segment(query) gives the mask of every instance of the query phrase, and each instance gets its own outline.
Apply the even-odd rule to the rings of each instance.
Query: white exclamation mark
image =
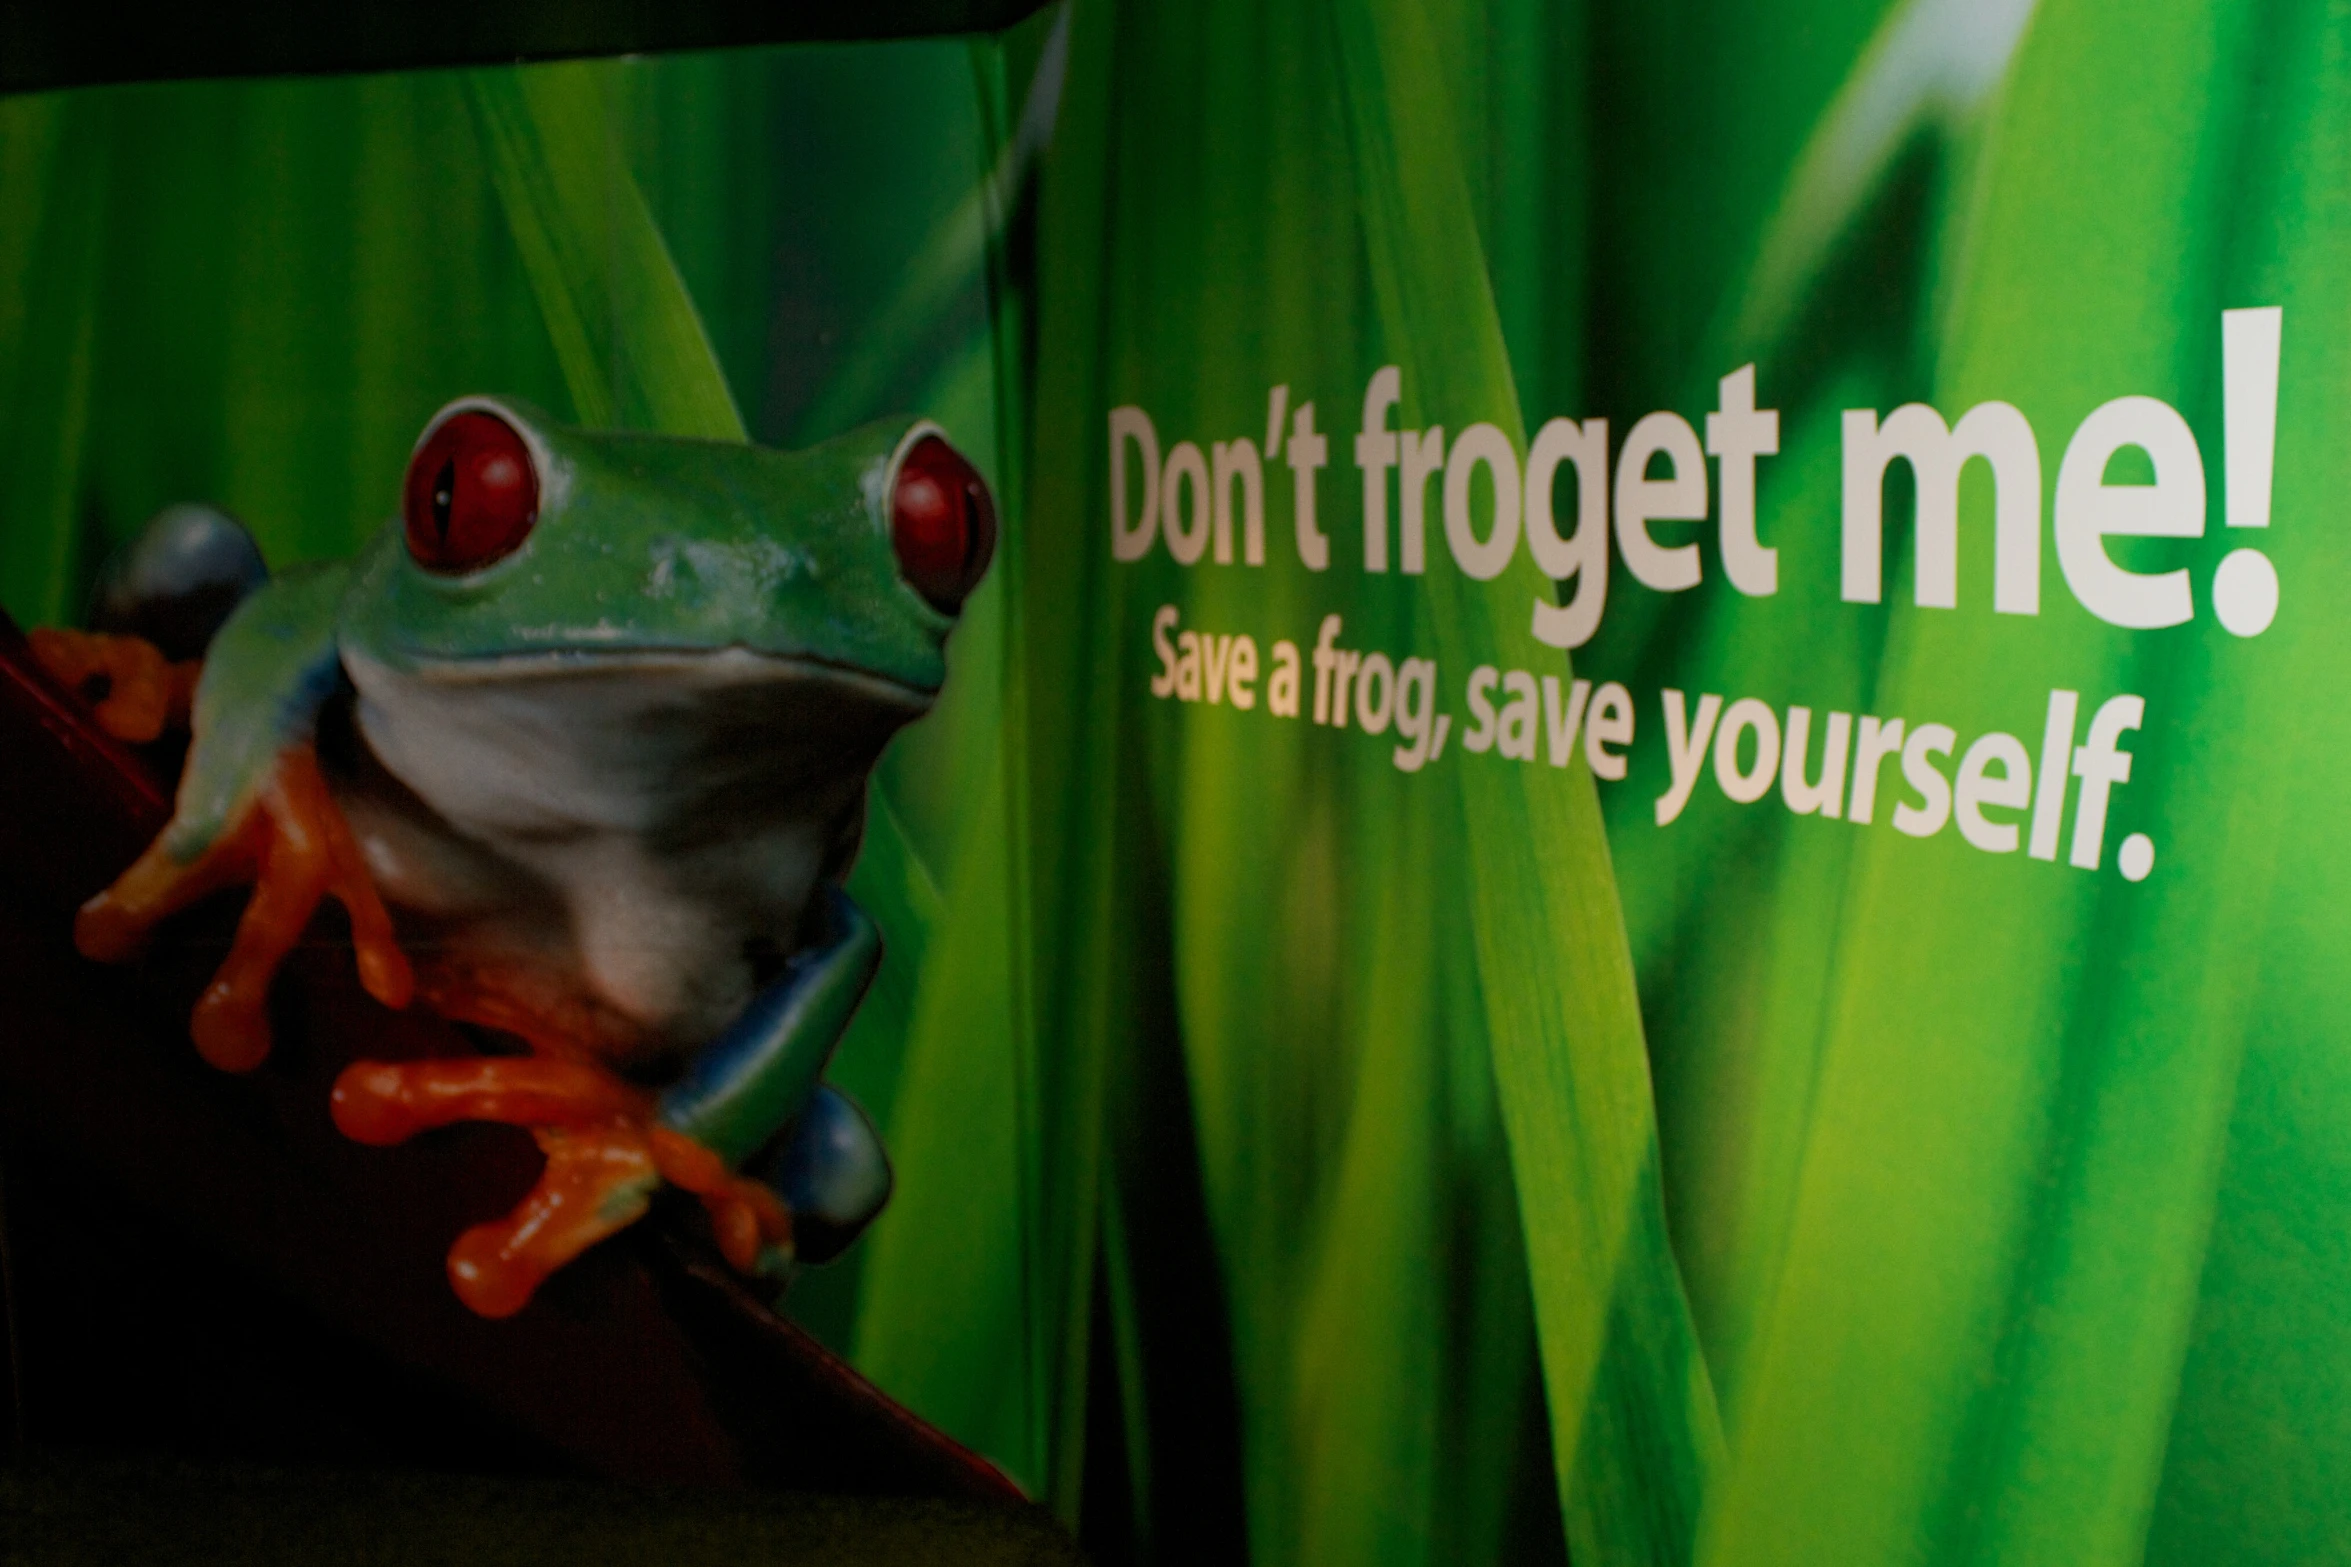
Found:
[[[2230,528],[2266,528],[2270,523],[2282,309],[2274,306],[2223,311],[2224,416],[2226,461],[2226,525]],[[2222,559],[2213,583],[2212,604],[2223,627],[2240,638],[2258,635],[2272,623],[2279,603],[2279,582],[2273,562],[2257,548],[2238,548]]]

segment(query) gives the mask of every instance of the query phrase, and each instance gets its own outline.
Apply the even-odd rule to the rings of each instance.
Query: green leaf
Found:
[[[78,551],[85,443],[89,423],[109,161],[105,103],[46,96],[0,101],[0,517],[0,577],[8,610],[24,625],[57,625],[77,613]]]
[[[581,423],[593,427],[624,427],[720,439],[745,439],[745,427],[708,337],[616,140],[605,88],[611,64],[575,63],[467,73],[464,79],[489,166]]]
[[[1573,1555],[1608,1562],[1680,1563],[1690,1560],[1707,1485],[1723,1458],[1718,1414],[1664,1221],[1654,1107],[1632,968],[1590,773],[1577,765],[1563,785],[1542,769],[1457,766],[1470,857],[1469,897],[1489,1030],[1525,1230],[1562,1501]],[[1407,422],[1493,420],[1522,452],[1526,439],[1467,187],[1437,42],[1422,14],[1405,5],[1340,6],[1339,27],[1374,287],[1389,351],[1403,371]],[[1525,564],[1482,588],[1449,571],[1424,578],[1442,668],[1508,662],[1533,600],[1551,589]]]

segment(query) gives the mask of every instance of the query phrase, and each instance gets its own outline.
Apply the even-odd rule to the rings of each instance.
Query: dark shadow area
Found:
[[[1209,1221],[1173,987],[1173,932],[1165,923],[1171,901],[1156,839],[1137,834],[1129,874],[1137,883],[1127,904],[1144,918],[1134,990],[1126,999],[1127,1048],[1115,1051],[1106,1109],[1116,1223],[1107,1220],[1094,1307],[1080,1540],[1101,1562],[1126,1564],[1241,1563],[1248,1559],[1240,1410],[1225,1286]],[[1134,748],[1126,747],[1120,765],[1131,774],[1143,765]],[[1148,785],[1132,777],[1124,782],[1139,798]]]
[[[822,0],[594,0],[558,5],[484,5],[455,0],[369,0],[341,6],[262,0],[184,8],[8,0],[0,5],[0,91],[19,92],[99,83],[208,77],[381,71],[822,40],[883,39],[999,30],[1036,11],[1042,0],[873,0],[855,5]]]
[[[503,1563],[572,1567],[590,1562],[646,1562],[668,1567],[890,1563],[895,1567],[1058,1567],[1083,1561],[1066,1537],[1035,1516],[965,1503],[780,1494],[727,1496],[552,1479],[497,1479],[380,1471],[296,1470],[172,1461],[65,1462],[38,1456],[0,1471],[1,1559],[57,1564],[138,1562],[153,1567],[302,1563],[372,1564]]]
[[[34,1450],[147,1455],[285,1465],[383,1465],[513,1476],[582,1473],[554,1450],[350,1338],[217,1254],[192,1244],[99,1180],[13,1145],[4,1159],[13,1360],[21,1375],[17,1412],[20,1435]]]

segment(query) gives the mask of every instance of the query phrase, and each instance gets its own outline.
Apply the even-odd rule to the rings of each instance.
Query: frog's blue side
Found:
[[[759,994],[733,1025],[699,1053],[678,1081],[662,1095],[658,1113],[664,1124],[695,1139],[737,1167],[759,1151],[806,1106],[835,1041],[840,1038],[879,966],[883,949],[878,929],[841,888],[822,888],[824,933],[818,944],[790,958],[783,975]]]

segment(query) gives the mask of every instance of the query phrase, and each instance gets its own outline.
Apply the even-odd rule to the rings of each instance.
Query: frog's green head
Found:
[[[933,424],[907,419],[878,422],[804,451],[782,452],[743,444],[570,429],[513,400],[472,397],[448,405],[425,428],[409,464],[402,517],[363,561],[346,604],[343,635],[374,660],[409,669],[654,659],[739,650],[901,693],[909,707],[925,706],[944,678],[944,641],[993,552],[995,519],[985,483]]]

